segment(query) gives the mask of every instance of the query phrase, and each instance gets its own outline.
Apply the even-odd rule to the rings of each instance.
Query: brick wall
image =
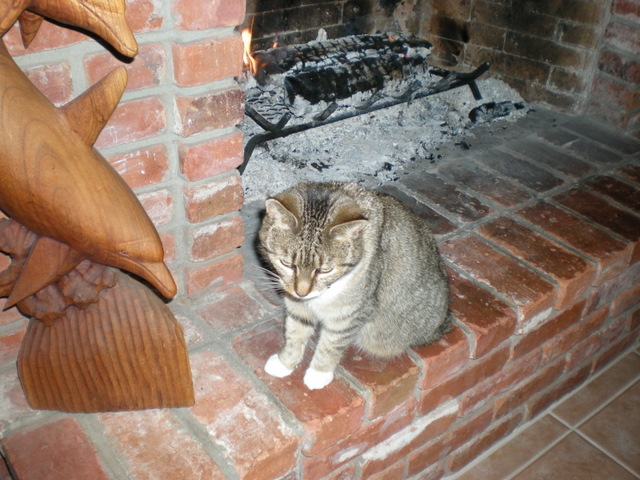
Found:
[[[270,48],[274,42],[281,44],[302,43],[316,39],[319,27],[327,31],[328,38],[336,38],[348,35],[388,31],[418,32],[420,5],[426,0],[411,0],[404,2],[381,0],[290,0],[286,2],[268,2],[257,0],[247,0],[247,16],[243,27],[253,27],[253,41],[255,49]]]
[[[640,6],[637,1],[631,0],[613,0],[612,13],[603,38],[597,61],[597,70],[593,81],[592,92],[589,98],[588,111],[602,117],[624,130],[633,133],[636,137],[640,136]]]
[[[148,0],[133,0],[127,4],[126,16],[139,44],[139,54],[131,61],[116,56],[101,44],[83,33],[46,22],[27,51],[21,45],[17,25],[3,38],[14,58],[36,86],[56,105],[64,104],[84,91],[117,65],[125,65],[129,73],[129,82],[123,98],[95,145],[135,191],[161,235],[165,248],[167,262],[179,286],[179,295],[194,298],[238,282],[242,273],[243,260],[237,249],[243,240],[243,228],[238,211],[244,201],[240,176],[235,168],[242,160],[242,135],[236,126],[243,120],[243,95],[233,78],[242,70],[242,41],[234,28],[244,20],[245,0],[152,2]]]
[[[529,101],[544,103],[554,108],[574,112],[581,111],[590,90],[592,72],[596,57],[596,49],[606,23],[610,1],[597,1],[583,0],[561,1],[557,0],[541,2],[526,0],[474,0],[462,2],[450,2],[442,0],[429,2],[422,26],[422,33],[437,45],[436,54],[450,64],[476,65],[484,61],[492,62],[491,73],[500,77],[515,88]]]

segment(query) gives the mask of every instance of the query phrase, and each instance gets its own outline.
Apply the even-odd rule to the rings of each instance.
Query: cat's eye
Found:
[[[281,265],[285,267],[286,268],[290,269],[294,269],[295,267],[296,266],[282,259],[278,260],[280,261]]]
[[[319,268],[315,270],[317,274],[327,274],[333,271],[333,268],[331,267],[327,267],[323,268]]]

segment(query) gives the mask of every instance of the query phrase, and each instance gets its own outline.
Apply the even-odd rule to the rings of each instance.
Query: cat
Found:
[[[352,183],[327,183],[302,183],[266,200],[266,210],[258,235],[258,251],[271,266],[283,291],[286,314],[285,321],[285,344],[281,351],[271,356],[263,367],[268,374],[281,378],[290,375],[303,358],[306,346],[316,327],[320,327],[320,335],[309,367],[304,376],[304,383],[310,389],[322,389],[333,380],[334,371],[347,347],[353,344],[375,357],[388,358],[401,355],[411,348],[436,341],[452,327],[448,308],[449,296],[448,281],[434,238],[425,223],[395,198]]]

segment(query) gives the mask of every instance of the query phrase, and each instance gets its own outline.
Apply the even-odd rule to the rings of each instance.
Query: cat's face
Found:
[[[293,213],[277,200],[269,199],[267,203],[267,211],[260,233],[261,249],[272,265],[286,294],[294,299],[307,300],[319,296],[355,268],[363,254],[362,249],[361,234],[366,225],[366,220],[362,219],[350,220],[343,222],[320,215],[310,218]]]

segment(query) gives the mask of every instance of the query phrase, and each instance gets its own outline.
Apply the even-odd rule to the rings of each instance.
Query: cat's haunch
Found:
[[[332,381],[334,371],[347,347],[352,344],[374,356],[389,358],[402,354],[410,348],[434,342],[450,329],[448,282],[434,238],[424,222],[396,199],[351,183],[304,183],[285,191],[266,201],[266,211],[259,233],[259,250],[277,275],[283,290],[286,311],[285,328],[285,345],[279,353],[271,357],[265,366],[265,372],[277,377],[288,376],[302,360],[307,343],[318,326],[320,330],[319,340],[303,382],[311,389],[322,388]]]

